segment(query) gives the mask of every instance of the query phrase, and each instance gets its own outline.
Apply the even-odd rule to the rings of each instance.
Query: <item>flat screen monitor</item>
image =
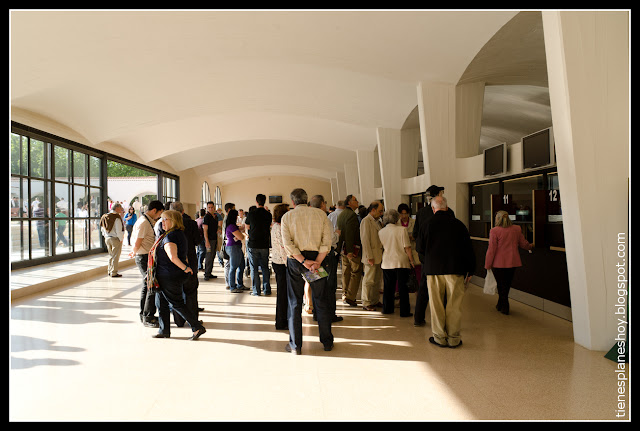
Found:
[[[528,170],[535,169],[555,164],[555,155],[554,142],[552,128],[547,128],[522,138],[522,162],[523,170]]]
[[[282,203],[282,195],[270,195],[269,198],[269,203],[273,204],[276,203]]]
[[[507,147],[506,143],[502,143],[502,144],[488,148],[484,150],[484,176],[486,177],[504,174],[507,174]]]

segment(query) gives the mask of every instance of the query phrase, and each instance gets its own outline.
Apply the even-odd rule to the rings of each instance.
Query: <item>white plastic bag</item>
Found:
[[[486,294],[493,295],[497,293],[497,283],[494,275],[491,269],[489,269],[488,268],[486,278],[485,276],[484,287],[483,292]]]

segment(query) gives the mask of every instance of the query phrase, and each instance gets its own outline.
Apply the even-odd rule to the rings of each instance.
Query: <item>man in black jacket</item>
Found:
[[[425,259],[422,263],[423,272],[426,276],[430,300],[431,324],[433,336],[428,339],[433,344],[443,347],[455,348],[462,344],[460,335],[462,302],[466,286],[475,268],[475,258],[469,233],[465,225],[448,211],[447,201],[443,196],[432,198],[431,205],[434,215],[423,229],[421,238],[424,249]],[[447,298],[446,307],[444,303],[445,294]]]
[[[417,214],[412,235],[416,240],[416,249],[420,262],[424,262],[424,244],[422,244],[422,238],[424,235],[424,230],[434,214],[430,204],[431,200],[438,196],[443,196],[445,188],[436,185],[432,185],[426,190],[426,194],[428,201],[428,205],[420,209]],[[418,291],[416,295],[416,301],[414,313],[414,326],[422,326],[426,325],[425,318],[426,309],[429,301],[429,295],[426,277],[423,268],[421,275]],[[450,208],[446,210],[453,218],[454,214]],[[446,306],[446,296],[444,302]]]

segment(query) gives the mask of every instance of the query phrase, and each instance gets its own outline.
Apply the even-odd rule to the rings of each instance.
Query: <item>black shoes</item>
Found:
[[[193,341],[198,340],[198,338],[206,332],[206,329],[203,327],[198,330],[199,331],[194,332],[192,336],[189,340]]]
[[[442,348],[446,348],[448,347],[447,345],[443,345],[435,341],[434,337],[429,337],[429,342],[437,346]]]
[[[152,317],[150,318],[143,318],[142,321],[143,325],[147,327],[157,328],[159,327],[159,323],[158,318]]]
[[[153,335],[152,338],[170,338],[170,335],[168,334],[156,333],[158,334]]]
[[[456,345],[444,345],[440,344],[436,341],[435,341],[434,337],[429,337],[429,342],[439,347],[446,348],[456,348],[462,345],[462,341],[458,342],[460,343]]]

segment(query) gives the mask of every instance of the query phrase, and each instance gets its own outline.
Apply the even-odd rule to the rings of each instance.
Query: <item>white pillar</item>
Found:
[[[360,196],[360,189],[358,179],[358,167],[356,162],[350,162],[344,164],[345,172],[346,195],[341,198],[344,199],[348,194],[352,194],[359,198]]]
[[[401,164],[401,132],[399,129],[379,128],[377,130],[379,160],[385,209],[396,209],[402,201],[401,196]]]
[[[418,86],[418,101],[421,138],[425,171],[428,185],[437,185],[445,188],[445,196],[451,209],[456,212],[456,163],[455,126],[455,84],[422,82]]]
[[[563,216],[566,254],[575,342],[589,349],[605,351],[612,347],[618,334],[618,317],[626,321],[626,314],[616,314],[621,305],[628,306],[628,243],[629,167],[629,12],[570,12],[542,11],[549,82],[549,88]]]
[[[402,148],[401,153],[402,158],[401,163],[401,178],[409,178],[417,176],[418,162],[418,155],[420,144],[420,129],[416,127],[412,129],[405,129],[401,131],[401,144]]]
[[[338,191],[340,196],[345,196],[348,194],[347,191],[345,173],[341,172],[337,172],[337,179]]]
[[[456,87],[456,119],[455,139],[456,145],[456,156],[460,158],[472,157],[479,154],[485,86],[485,82],[477,82],[473,83],[461,84]]]
[[[340,196],[337,181],[337,177],[335,177],[330,179],[332,196],[332,203],[334,204],[339,200],[344,199],[344,198]]]
[[[357,150],[357,159],[358,173],[360,188],[360,196],[355,196],[363,205],[367,205],[372,202],[375,198],[374,171],[374,163],[377,163],[374,150]]]

